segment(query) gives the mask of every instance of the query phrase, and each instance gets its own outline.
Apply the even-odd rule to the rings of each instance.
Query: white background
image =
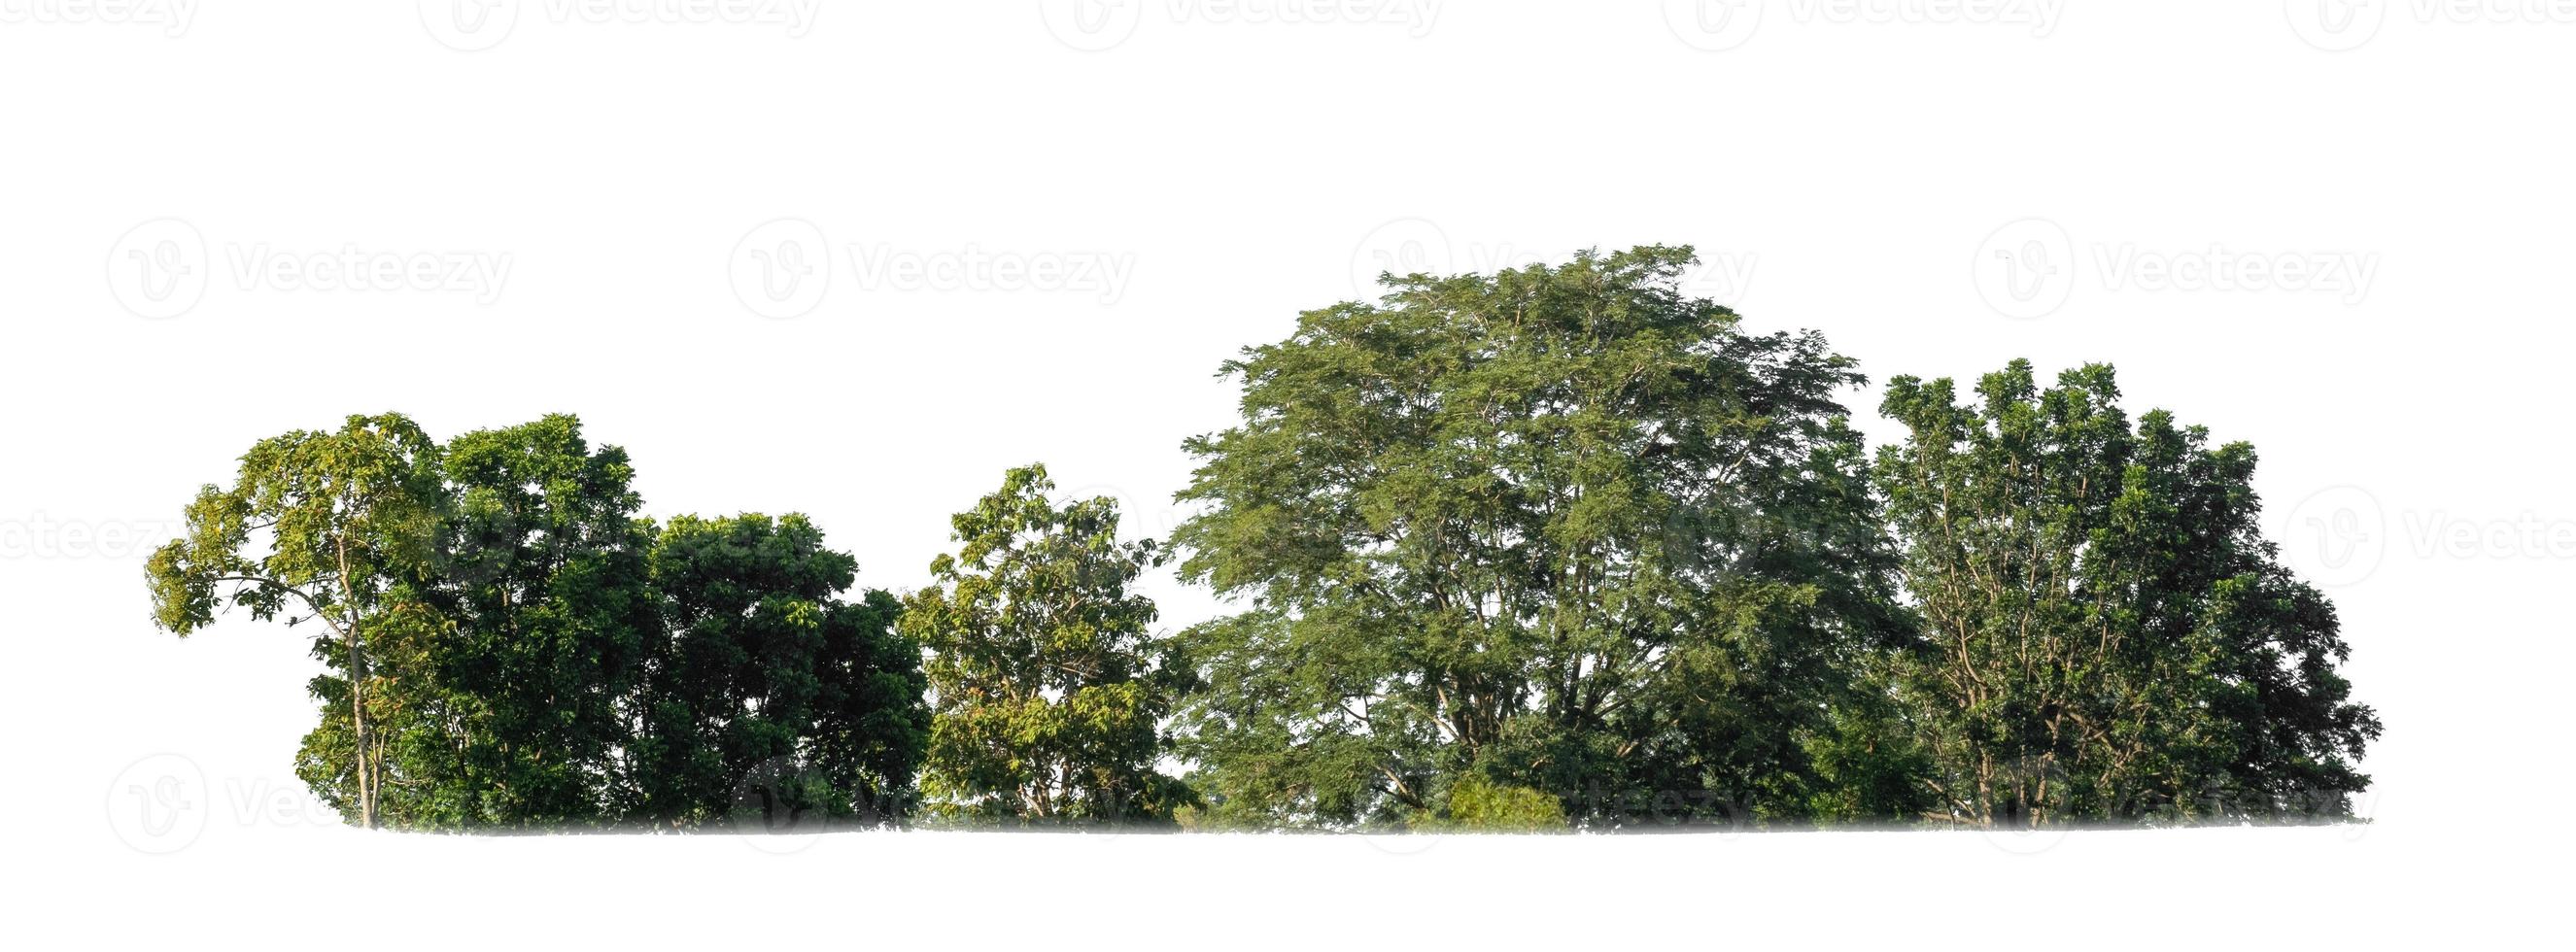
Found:
[[[2564,685],[2576,540],[2564,398],[2576,6],[2538,1],[2456,9],[2407,0],[2048,3],[1615,2],[1235,5],[1206,0],[579,7],[556,2],[369,4],[0,0],[0,447],[0,723],[7,726],[8,928],[52,945],[529,945],[540,939],[680,947],[768,941],[1257,945],[1667,937],[1703,944],[2075,945],[2537,939],[2561,926]],[[291,775],[313,663],[301,633],[234,619],[183,642],[150,628],[141,564],[193,493],[258,438],[360,412],[404,411],[441,436],[567,410],[635,457],[651,514],[806,511],[862,562],[862,585],[909,589],[946,544],[946,519],[1022,462],[1045,460],[1065,489],[1120,495],[1138,533],[1161,535],[1191,465],[1178,443],[1231,418],[1218,362],[1340,299],[1385,262],[1472,271],[1648,242],[1695,244],[1713,264],[1696,286],[1739,307],[1754,330],[1818,327],[1877,380],[2114,360],[2134,411],[2160,406],[2262,449],[2261,488],[2286,555],[2341,605],[2358,692],[2387,722],[2358,829],[2081,834],[2028,841],[1957,833],[1426,840],[863,835],[778,844],[725,837],[501,840],[367,835],[337,828]],[[1168,625],[1205,619],[1215,603],[1163,580]],[[1848,400],[1873,438],[1892,437],[1870,390]]]

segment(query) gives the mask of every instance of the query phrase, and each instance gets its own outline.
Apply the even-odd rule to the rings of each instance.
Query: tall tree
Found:
[[[633,818],[673,829],[737,819],[740,807],[756,807],[763,823],[785,816],[829,822],[889,823],[904,816],[929,732],[918,647],[892,629],[901,608],[891,594],[870,589],[855,603],[840,599],[855,578],[855,559],[824,547],[822,533],[802,516],[744,515],[718,519],[679,517],[664,528],[651,553],[651,574],[670,637],[641,695],[624,811]]]
[[[2034,825],[2054,822],[2342,817],[2367,781],[2352,765],[2381,726],[2334,668],[2348,656],[2331,603],[2278,564],[2276,548],[2260,534],[2253,447],[2239,442],[2211,448],[2204,428],[2179,428],[2165,411],[2149,412],[2133,427],[2120,408],[2113,370],[2101,364],[2068,371],[2043,392],[2025,360],[1979,381],[1974,405],[1959,405],[1951,381],[1891,380],[1883,411],[1911,430],[1906,441],[1880,449],[1876,474],[1904,550],[1904,580],[1923,616],[1922,636],[1892,681],[1937,768],[1930,781],[1948,816],[1968,823]]]
[[[424,646],[430,675],[417,708],[441,710],[445,717],[419,719],[420,737],[402,747],[442,761],[434,783],[424,778],[416,795],[426,798],[435,786],[449,812],[420,820],[439,825],[558,826],[606,822],[611,788],[622,781],[622,751],[641,678],[661,648],[661,619],[648,571],[653,532],[641,518],[627,453],[616,447],[590,448],[577,418],[555,414],[529,424],[461,435],[448,443],[443,465],[455,499],[428,588],[449,625]]]
[[[347,711],[349,730],[333,767],[354,797],[352,813],[362,827],[375,827],[385,765],[385,744],[369,727],[384,682],[369,669],[370,641],[394,628],[423,624],[416,580],[433,547],[444,505],[436,444],[405,416],[349,416],[338,431],[297,431],[259,442],[243,457],[234,486],[205,486],[186,512],[187,535],[157,550],[147,568],[158,625],[183,637],[203,627],[224,607],[246,608],[259,621],[284,618],[289,626],[318,620],[327,634],[315,638],[314,651],[336,673],[315,679],[311,690],[326,703]]]
[[[1543,790],[1574,820],[1594,825],[1819,811],[1894,812],[1904,804],[1829,795],[1842,778],[1810,753],[1849,732],[1825,712],[1852,689],[1845,661],[1903,631],[1893,605],[1890,555],[1876,526],[1861,444],[1836,396],[1863,379],[1816,334],[1745,334],[1731,310],[1681,292],[1690,249],[1650,247],[1488,275],[1388,277],[1382,302],[1344,304],[1302,314],[1295,334],[1223,366],[1244,385],[1239,426],[1185,444],[1203,462],[1182,498],[1206,507],[1176,532],[1186,574],[1249,607],[1189,633],[1207,687],[1189,705],[1190,751],[1221,821],[1334,825],[1408,822],[1455,813],[1454,791]]]
[[[417,596],[409,611],[375,628],[368,660],[377,685],[367,724],[388,779],[376,792],[377,817],[385,824],[417,829],[556,828],[610,824],[624,738],[641,672],[659,647],[660,617],[645,568],[652,530],[634,515],[640,502],[628,485],[633,473],[621,449],[590,450],[576,418],[558,415],[515,427],[464,434],[448,443],[439,461],[446,488],[439,532],[406,588]],[[345,710],[332,706],[304,744],[298,771],[327,803],[354,803],[354,792],[334,765],[350,745],[353,725]]]
[[[1130,590],[1139,575],[1162,561],[1152,540],[1121,542],[1116,500],[1104,497],[1055,503],[1048,498],[1055,488],[1042,465],[1009,470],[1002,487],[951,520],[959,553],[938,555],[930,567],[936,581],[908,597],[901,628],[931,651],[927,669],[936,717],[923,785],[934,806],[970,818],[1038,823],[1167,821],[1196,799],[1183,784],[1158,772],[1156,762],[1166,748],[1162,725],[1188,684],[1189,671],[1169,658],[1170,644],[1148,631],[1158,615],[1151,600]]]

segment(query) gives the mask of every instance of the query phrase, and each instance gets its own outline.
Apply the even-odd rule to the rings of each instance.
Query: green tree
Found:
[[[1881,777],[1840,797],[1813,753],[1852,733],[1826,713],[1854,692],[1852,660],[1902,637],[1889,551],[1876,524],[1863,447],[1836,395],[1863,379],[1815,334],[1745,334],[1731,310],[1680,291],[1690,249],[1651,247],[1489,275],[1388,277],[1381,303],[1347,303],[1302,314],[1295,334],[1224,365],[1243,385],[1240,425],[1185,444],[1202,462],[1182,499],[1205,506],[1175,534],[1186,575],[1249,607],[1187,633],[1205,685],[1186,710],[1196,779],[1212,802],[1210,822],[1339,826],[1431,821],[1458,813],[1457,790],[1529,788],[1555,797],[1570,820],[1595,825],[1749,816],[1903,812]]]
[[[347,728],[321,745],[328,763],[310,765],[329,772],[336,802],[364,828],[378,825],[377,802],[386,780],[386,740],[370,730],[370,718],[391,712],[378,698],[396,680],[369,668],[373,641],[430,624],[415,582],[432,551],[444,506],[444,489],[438,480],[438,446],[409,418],[390,414],[349,417],[338,431],[296,431],[259,442],[243,457],[234,486],[205,486],[186,512],[186,536],[156,550],[147,567],[157,625],[183,637],[209,624],[224,607],[244,607],[257,620],[322,623],[313,647],[330,671],[312,682],[311,691],[329,708],[347,712]]]
[[[2120,408],[2112,368],[2096,364],[2061,374],[2056,387],[2040,390],[2026,361],[1981,380],[1974,405],[1959,405],[1950,380],[1893,379],[1883,410],[1911,430],[1906,441],[1880,449],[1876,470],[1893,528],[1902,541],[1904,578],[1922,617],[1921,637],[1889,680],[1935,769],[1929,781],[1948,816],[1967,823],[2028,825],[2081,821],[2341,818],[2368,781],[2352,765],[2382,728],[2334,668],[2348,655],[2332,604],[2282,567],[2260,531],[2254,450],[2242,442],[2211,448],[2204,428],[2179,428],[2165,411],[2149,412],[2133,426]]]
[[[591,448],[570,415],[461,436],[443,449],[404,417],[352,417],[338,433],[300,431],[260,442],[244,457],[236,486],[205,488],[189,509],[189,533],[156,553],[148,570],[158,623],[184,637],[230,606],[328,629],[314,644],[327,670],[310,684],[324,711],[298,754],[298,771],[319,796],[361,825],[450,829],[594,827],[628,820],[683,828],[730,816],[749,798],[767,823],[784,816],[885,821],[903,817],[928,734],[918,648],[892,631],[899,604],[883,591],[842,602],[856,567],[803,518],[681,519],[661,533],[641,517],[626,453],[615,447]]]
[[[1527,787],[1502,787],[1473,773],[1460,776],[1450,789],[1444,817],[1426,824],[1440,828],[1480,832],[1545,832],[1565,829],[1568,823],[1561,802],[1556,796]]]
[[[577,417],[554,415],[522,426],[464,434],[449,442],[443,461],[453,503],[428,589],[447,624],[422,644],[422,659],[413,735],[394,745],[421,759],[420,780],[401,795],[420,801],[413,823],[440,826],[559,826],[607,822],[611,789],[624,781],[620,759],[643,674],[659,652],[662,625],[647,565],[654,537],[631,487],[633,467],[620,447],[589,448]]]
[[[557,414],[529,424],[457,436],[442,452],[440,529],[405,587],[416,595],[407,612],[375,629],[368,661],[376,684],[367,726],[392,781],[376,791],[380,822],[418,829],[534,828],[605,825],[616,819],[612,804],[640,676],[661,643],[661,620],[645,566],[652,530],[634,515],[641,502],[629,487],[633,472],[622,449],[589,449],[576,418]],[[346,711],[331,706],[299,754],[299,772],[327,803],[352,803],[354,793],[334,766],[350,744],[354,726]]]
[[[1166,745],[1161,726],[1187,685],[1188,669],[1169,660],[1169,644],[1149,634],[1157,612],[1151,600],[1130,590],[1140,573],[1162,562],[1153,541],[1120,542],[1117,503],[1106,497],[1055,504],[1047,498],[1055,488],[1042,465],[1009,470],[1001,489],[951,519],[959,553],[939,555],[930,566],[936,582],[908,597],[901,628],[932,651],[927,668],[936,718],[923,786],[935,806],[969,819],[1040,823],[1169,821],[1176,810],[1197,802],[1186,787],[1155,769]]]
[[[849,555],[824,548],[822,533],[803,517],[748,514],[719,520],[681,516],[664,528],[650,555],[650,572],[670,638],[646,679],[630,744],[630,787],[620,794],[627,817],[677,829],[751,817],[756,821],[891,822],[904,817],[929,733],[918,647],[892,629],[901,606],[886,592],[869,590],[855,603],[839,598],[854,582],[856,563]]]

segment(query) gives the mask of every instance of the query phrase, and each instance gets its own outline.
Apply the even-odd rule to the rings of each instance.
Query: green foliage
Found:
[[[1166,645],[1148,632],[1157,614],[1152,601],[1128,590],[1140,574],[1161,561],[1152,541],[1120,542],[1115,500],[1105,497],[1055,504],[1046,497],[1055,488],[1042,465],[1010,470],[1002,488],[951,520],[961,551],[933,560],[934,583],[908,598],[901,629],[931,650],[928,672],[936,713],[924,783],[932,808],[965,821],[1039,823],[1163,823],[1196,799],[1187,788],[1154,767],[1166,744],[1160,728],[1187,684],[1188,669],[1169,662]]]
[[[447,731],[458,769],[443,777],[475,810],[456,819],[460,824],[557,826],[606,820],[603,792],[619,782],[617,754],[629,731],[618,705],[635,692],[661,638],[656,599],[646,567],[653,536],[631,484],[634,472],[622,448],[589,449],[576,418],[558,415],[519,427],[466,434],[449,443],[446,474],[458,491],[436,591],[456,627],[438,646],[435,671],[462,729]]]
[[[1806,738],[1806,751],[1822,781],[1812,792],[1804,811],[1818,820],[1839,823],[1875,824],[1908,821],[1940,808],[1940,803],[1924,781],[1936,766],[1908,730],[1891,698],[1856,691],[1829,713],[1829,725]]]
[[[1922,747],[1939,766],[1929,782],[1950,817],[1972,823],[2038,824],[2063,821],[2341,818],[2367,780],[2350,766],[2381,727],[2370,709],[2349,702],[2349,686],[2333,669],[2347,654],[2331,604],[2284,569],[2260,532],[2252,447],[2240,443],[2211,448],[2204,428],[2181,429],[2161,410],[2129,424],[2109,366],[2067,370],[2052,389],[2039,390],[2025,361],[1981,380],[1975,405],[1958,405],[1951,382],[1896,378],[1883,411],[1911,429],[1908,441],[1881,449],[1876,470],[1895,532],[1903,539],[1905,580],[1924,618],[1923,634],[1890,680]]]
[[[1903,630],[1865,476],[1865,454],[1835,395],[1862,379],[1816,335],[1746,335],[1730,310],[1680,293],[1688,249],[1646,248],[1486,276],[1389,278],[1385,300],[1307,312],[1288,341],[1250,349],[1224,369],[1244,382],[1240,425],[1185,444],[1203,463],[1182,498],[1207,507],[1175,534],[1187,575],[1250,607],[1187,633],[1206,688],[1190,700],[1187,744],[1215,824],[1380,825],[1439,810],[1463,777],[1551,794],[1574,820],[1602,826],[1639,822],[1651,802],[1678,801],[1666,820],[1804,814],[1828,778],[1809,756],[1808,739],[1835,729],[1825,712],[1851,689],[1844,662]]]
[[[1557,797],[1533,788],[1500,786],[1472,773],[1460,777],[1451,787],[1447,802],[1447,816],[1433,827],[1476,832],[1508,832],[1527,833],[1565,830],[1569,825],[1562,805]]]
[[[563,827],[608,823],[607,791],[619,781],[617,754],[628,729],[619,706],[632,696],[660,638],[660,622],[644,564],[652,537],[631,487],[632,466],[616,446],[591,451],[575,418],[558,415],[518,427],[465,434],[448,443],[442,462],[449,489],[441,534],[419,577],[420,604],[377,640],[377,670],[401,672],[387,681],[388,710],[375,724],[387,747],[390,776],[381,804],[388,822],[412,828]],[[315,765],[328,763],[350,727],[326,709],[324,722],[306,742],[306,778],[333,803],[348,799]]]
[[[255,619],[323,623],[314,645],[327,670],[309,685],[323,716],[298,753],[298,771],[318,795],[357,823],[423,829],[560,829],[635,824],[682,829],[713,823],[901,820],[928,735],[918,648],[892,632],[897,603],[883,591],[844,603],[856,566],[802,518],[681,519],[659,534],[643,519],[624,451],[589,447],[572,416],[461,436],[442,449],[403,417],[352,417],[339,433],[298,432],[261,442],[246,455],[235,487],[207,487],[189,510],[189,534],[158,551],[148,567],[158,622],[182,636],[205,626],[225,606],[247,607]]]
[[[418,571],[430,559],[446,497],[437,475],[439,448],[410,419],[389,415],[348,417],[339,431],[296,431],[260,442],[244,455],[233,487],[205,486],[186,511],[187,535],[158,549],[146,567],[157,624],[183,637],[207,625],[226,607],[244,608],[257,620],[284,619],[288,627],[319,621],[312,648],[329,670],[311,685],[314,695],[349,718],[345,738],[308,751],[303,768],[308,779],[323,778],[346,791],[329,795],[365,827],[377,824],[377,793],[384,785],[388,752],[385,738],[368,732],[369,718],[393,716],[393,705],[375,695],[396,678],[369,668],[374,641],[396,639],[424,623],[416,609]]]
[[[1646,247],[1488,275],[1386,277],[1383,298],[1303,313],[1294,334],[1223,365],[1243,386],[1237,425],[1184,443],[1200,464],[1179,499],[1198,508],[1171,540],[1185,579],[1210,586],[1239,610],[1166,638],[1137,582],[1170,557],[1154,540],[1122,541],[1113,499],[1058,500],[1043,466],[1021,467],[951,523],[958,552],[933,560],[934,583],[905,597],[854,588],[857,565],[801,515],[646,520],[625,451],[589,443],[570,415],[436,442],[401,415],[350,416],[337,431],[295,431],[253,445],[231,486],[205,486],[146,570],[157,625],[187,637],[230,609],[312,630],[320,719],[296,755],[299,776],[354,823],[430,830],[765,829],[903,823],[919,808],[955,824],[1506,831],[1694,825],[2298,822],[2349,818],[2363,750],[2383,729],[2337,670],[2349,657],[2333,604],[2291,574],[2260,531],[2254,451],[2153,411],[2131,421],[2107,365],[2069,370],[2043,390],[2025,361],[1983,378],[1965,403],[1950,380],[1892,379],[1881,408],[1908,436],[1869,455],[1838,400],[1864,378],[1816,334],[1748,334],[1730,310],[1681,292],[1689,249]]]
[[[853,604],[837,597],[854,581],[855,560],[823,547],[823,534],[802,516],[747,515],[718,519],[679,517],[664,529],[651,554],[651,583],[660,596],[669,643],[640,695],[629,787],[622,792],[628,817],[672,828],[741,821],[738,810],[756,807],[770,823],[781,814],[830,822],[887,822],[904,816],[928,734],[918,647],[892,630],[900,609],[891,594],[871,590]]]

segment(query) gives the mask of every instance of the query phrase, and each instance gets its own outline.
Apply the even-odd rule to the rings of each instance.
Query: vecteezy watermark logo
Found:
[[[726,825],[747,844],[762,852],[781,855],[801,851],[813,845],[832,823],[822,803],[830,797],[828,779],[793,758],[780,756],[757,763],[735,783],[731,808],[726,815]]]
[[[1350,264],[1351,285],[1357,300],[1371,300],[1377,296],[1382,275],[1407,276],[1416,274],[1447,275],[1456,272],[1452,245],[1444,230],[1428,219],[1406,218],[1387,222],[1372,230],[1354,249]]]
[[[864,291],[1068,294],[1090,296],[1104,306],[1121,300],[1136,270],[1136,254],[1089,251],[1024,252],[989,249],[973,241],[957,248],[923,249],[878,242],[856,242],[834,249],[818,226],[801,219],[777,219],[752,229],[737,242],[728,260],[733,293],[753,313],[778,320],[808,314],[823,302],[837,267],[846,267],[845,282]]]
[[[2356,486],[2336,486],[2314,493],[2289,510],[2274,530],[2281,541],[2283,556],[2300,577],[2323,588],[2354,586],[2372,575],[2382,562],[2388,546],[2386,513],[2374,495]]]
[[[1755,269],[1759,262],[1759,254],[1752,252],[1721,252],[1700,252],[1701,262],[1684,274],[1681,289],[1688,295],[1731,307],[1739,305],[1750,291]]]
[[[1798,24],[1861,25],[1946,25],[2013,26],[2027,28],[2033,37],[2043,39],[2053,34],[2066,0],[1769,0],[1782,8],[1779,14]],[[1734,49],[1750,40],[1763,23],[1766,0],[1663,0],[1664,20],[1675,36],[1694,49],[1713,52]]]
[[[88,559],[121,560],[148,555],[164,542],[186,534],[186,523],[172,520],[103,520],[55,519],[39,511],[24,518],[0,519],[0,560],[35,559]]]
[[[736,244],[730,257],[732,287],[737,298],[757,315],[775,319],[793,318],[809,312],[821,302],[830,281],[829,247],[819,227],[801,219],[785,218],[767,222],[746,233]]]
[[[2133,287],[2150,292],[2181,291],[2322,293],[2336,295],[2345,306],[2357,306],[2366,299],[2381,264],[2378,253],[2334,252],[2237,252],[2216,243],[2201,249],[2172,252],[2141,249],[2135,243],[2095,244],[2092,259],[2105,290],[2118,291]]]
[[[851,244],[845,249],[856,287],[872,290],[994,293],[1089,294],[1106,306],[1120,300],[1134,269],[1135,255],[1097,252],[1046,252],[1026,253],[985,249],[972,241],[957,249],[912,249],[881,242]]]
[[[630,26],[653,25],[740,25],[778,27],[789,38],[800,38],[810,32],[821,0],[526,0],[417,0],[422,27],[441,44],[466,53],[490,49],[510,37],[522,18],[522,5],[534,4],[538,16],[550,25]]]
[[[1416,39],[1429,35],[1446,0],[1039,0],[1041,16],[1050,32],[1069,47],[1088,52],[1110,49],[1132,38],[1148,9],[1158,11],[1175,26],[1278,25],[1365,25],[1397,28]]]
[[[2035,218],[2012,222],[1991,232],[1976,248],[1972,264],[1973,282],[1980,297],[2000,315],[2025,319],[2043,317],[2061,308],[2090,272],[2090,283],[2107,292],[2276,293],[2333,295],[2347,308],[2364,303],[2379,273],[2382,257],[2376,252],[2329,251],[2245,252],[2214,243],[2201,248],[2173,251],[2141,247],[2137,242],[2098,242],[2080,246],[2056,222]]]
[[[1732,49],[1750,40],[1759,28],[1763,11],[1763,0],[1663,0],[1663,11],[1667,25],[1680,40],[1695,49],[1714,52]]]
[[[2543,518],[2528,512],[2509,519],[2463,519],[2439,510],[2430,512],[2409,512],[2403,517],[2410,549],[2417,558],[2559,559],[2576,559],[2576,521]]]
[[[375,250],[348,241],[333,250],[309,251],[276,247],[267,242],[228,242],[221,263],[210,260],[208,243],[191,223],[172,218],[152,220],[127,231],[109,248],[106,265],[109,287],[116,300],[130,312],[149,318],[170,318],[186,313],[202,300],[212,275],[222,272],[239,292],[413,293],[467,296],[479,307],[495,303],[515,263],[512,254],[477,252],[403,252]]]
[[[140,759],[120,772],[109,785],[106,798],[108,820],[117,837],[137,851],[156,854],[176,852],[194,843],[206,827],[213,806],[204,773],[192,759],[175,754],[158,754]]]
[[[1109,49],[1123,43],[1135,32],[1145,5],[1153,0],[1040,0],[1041,14],[1050,32],[1069,47],[1086,52]]]
[[[166,37],[182,37],[192,24],[198,4],[197,0],[0,0],[0,26],[33,25],[57,25],[158,26]]]
[[[2333,52],[2354,49],[2366,43],[2376,35],[2384,21],[2386,0],[2284,0],[2285,14],[2292,29],[2308,44],[2318,49]]]
[[[187,312],[202,298],[211,271],[203,238],[193,225],[180,219],[166,218],[141,223],[123,234],[110,249],[106,264],[109,286],[119,303],[132,313],[147,318],[171,318]]]
[[[184,755],[167,753],[148,756],[125,768],[112,780],[105,795],[109,827],[127,845],[144,853],[165,854],[184,849],[199,840],[212,819],[222,818],[239,827],[333,826],[342,822],[336,811],[301,784],[273,782],[265,778],[226,778],[220,790],[211,786],[198,764]]]
[[[2272,527],[2281,544],[2284,560],[2303,578],[2323,588],[2349,587],[2372,577],[2402,537],[2405,554],[2417,560],[2576,560],[2576,519],[2548,518],[2529,512],[2506,518],[2461,517],[2442,510],[2403,512],[2401,520],[2392,521],[2376,497],[2357,486],[2338,486],[2310,495]]]
[[[1996,229],[1978,247],[1972,265],[1976,289],[1988,304],[2007,316],[2028,319],[2046,316],[2061,307],[2070,295],[2074,284],[2074,244],[2064,229],[2050,220],[2033,218],[2013,222]]]
[[[2391,10],[2401,6],[2400,0],[2284,0],[2284,10],[2291,29],[2308,45],[2330,53],[2356,49],[2377,37]],[[2576,0],[2402,0],[2407,17],[2419,25],[2565,26],[2576,23]]]
[[[344,243],[334,250],[312,252],[274,248],[266,242],[227,245],[227,268],[237,287],[246,290],[451,294],[470,297],[478,307],[495,303],[515,263],[510,253],[460,252],[397,252],[366,249],[354,243]]]
[[[423,27],[440,43],[456,50],[470,52],[488,49],[508,38],[518,20],[518,0],[418,0],[418,13]]]

